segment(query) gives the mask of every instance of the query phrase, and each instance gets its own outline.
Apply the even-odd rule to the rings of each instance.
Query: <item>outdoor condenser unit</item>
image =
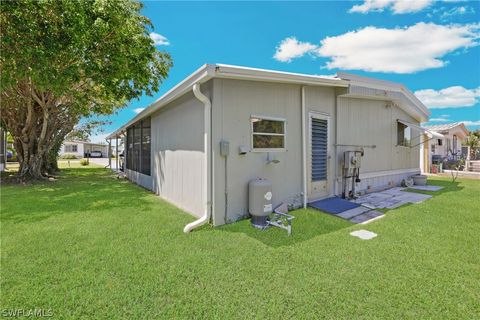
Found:
[[[360,182],[359,175],[361,164],[361,159],[363,155],[363,151],[344,151],[343,172],[343,178],[342,176],[343,183],[343,187],[342,198],[355,198],[355,183]],[[347,187],[349,180],[347,179],[351,179],[351,190],[348,192]]]
[[[272,183],[266,179],[262,179],[258,178],[250,181],[249,186],[249,213],[252,215],[251,222],[254,227],[260,228],[264,228],[268,226],[268,218],[272,211]]]

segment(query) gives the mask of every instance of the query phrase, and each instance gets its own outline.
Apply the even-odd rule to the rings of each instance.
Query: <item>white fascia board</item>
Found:
[[[320,86],[348,87],[348,81],[344,80],[319,76],[294,73],[269,70],[245,67],[234,66],[222,64],[216,64],[215,73],[215,77],[222,78],[245,80],[262,81],[272,82],[291,83]]]
[[[207,81],[212,78],[214,74],[215,66],[211,65],[205,64],[189,76],[168,91],[153,103],[151,104],[124,125],[110,134],[106,139],[113,139],[122,132],[126,130],[129,126],[142,119],[152,114],[157,111],[170,102],[176,99],[192,89],[193,85],[198,82],[203,83]]]

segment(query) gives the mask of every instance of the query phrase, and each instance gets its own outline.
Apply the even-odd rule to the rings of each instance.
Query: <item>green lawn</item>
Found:
[[[204,227],[188,235],[182,233],[183,226],[194,218],[148,192],[124,180],[118,180],[105,169],[82,168],[65,170],[59,180],[25,186],[3,185],[1,191],[1,311],[13,309],[51,309],[57,318],[126,319],[178,318],[217,319],[245,318],[298,319],[328,318],[359,319],[383,318],[398,319],[472,319],[480,317],[480,180],[459,179],[455,185],[445,178],[430,181],[446,187],[424,203],[405,206],[388,212],[384,218],[365,226],[353,225],[340,219],[312,210],[295,211],[294,234],[290,239],[283,230],[273,229],[264,232],[251,228],[248,220],[218,228]],[[378,237],[367,242],[348,235],[351,231],[364,228],[377,233]]]

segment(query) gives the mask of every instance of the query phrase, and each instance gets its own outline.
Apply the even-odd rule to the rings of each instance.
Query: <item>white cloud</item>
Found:
[[[458,7],[455,7],[449,10],[442,8],[443,13],[439,16],[442,20],[446,20],[452,17],[453,16],[469,14],[474,14],[475,12],[474,8],[473,8],[469,6],[462,6]]]
[[[274,55],[275,59],[282,62],[290,62],[292,59],[301,57],[307,53],[310,53],[318,47],[308,42],[302,42],[298,41],[295,37],[288,37],[281,41],[279,45],[276,47],[276,51]]]
[[[144,110],[146,108],[136,108],[132,110],[137,114],[138,114]]]
[[[326,67],[330,69],[337,68],[355,70],[362,70],[376,72],[411,73],[427,69],[443,67],[447,62],[439,58],[458,49],[471,47],[477,45],[477,40],[480,36],[480,24],[458,25],[440,25],[422,22],[406,28],[397,28],[393,29],[379,28],[371,26],[337,36],[328,37],[321,41],[321,45],[317,52],[319,56],[331,58]]]
[[[459,122],[463,122],[465,126],[480,126],[480,120],[473,121],[467,120],[465,121],[461,121]]]
[[[479,101],[480,95],[480,87],[473,89],[467,89],[461,86],[454,86],[439,90],[428,89],[419,90],[414,93],[425,105],[431,109],[436,108],[450,108],[467,107],[475,105]]]
[[[330,58],[326,65],[328,69],[341,68],[339,69],[360,70],[375,72],[412,73],[423,70],[442,67],[449,62],[440,58],[457,50],[476,46],[480,37],[480,24],[455,25],[457,24],[443,25],[421,22],[411,26],[402,28],[398,27],[394,29],[380,28],[370,26],[343,34],[323,39],[319,47],[309,42],[302,42],[293,37],[284,38],[277,47],[274,57],[277,61],[288,62],[295,58],[299,58],[307,54]]]
[[[429,122],[446,122],[450,120],[443,118],[442,118],[431,118],[430,117]]]
[[[373,11],[384,11],[385,9],[389,9],[395,14],[399,14],[412,13],[420,11],[431,5],[435,1],[431,0],[364,0],[363,4],[353,6],[349,11],[350,12],[367,13]]]
[[[441,115],[436,118],[431,118],[430,117],[429,122],[446,122],[450,121],[450,115],[446,114],[442,114],[444,115]]]
[[[151,32],[149,36],[153,41],[155,46],[159,46],[163,45],[167,46],[171,44],[170,43],[168,39],[164,36],[154,32]]]

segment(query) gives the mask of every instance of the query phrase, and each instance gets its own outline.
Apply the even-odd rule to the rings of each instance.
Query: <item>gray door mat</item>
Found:
[[[372,210],[356,216],[350,219],[349,221],[356,224],[363,223],[368,221],[379,217],[384,215],[384,213],[374,210]]]
[[[427,185],[425,186],[413,186],[408,188],[411,189],[426,191],[437,191],[443,189],[444,187],[439,186]]]

